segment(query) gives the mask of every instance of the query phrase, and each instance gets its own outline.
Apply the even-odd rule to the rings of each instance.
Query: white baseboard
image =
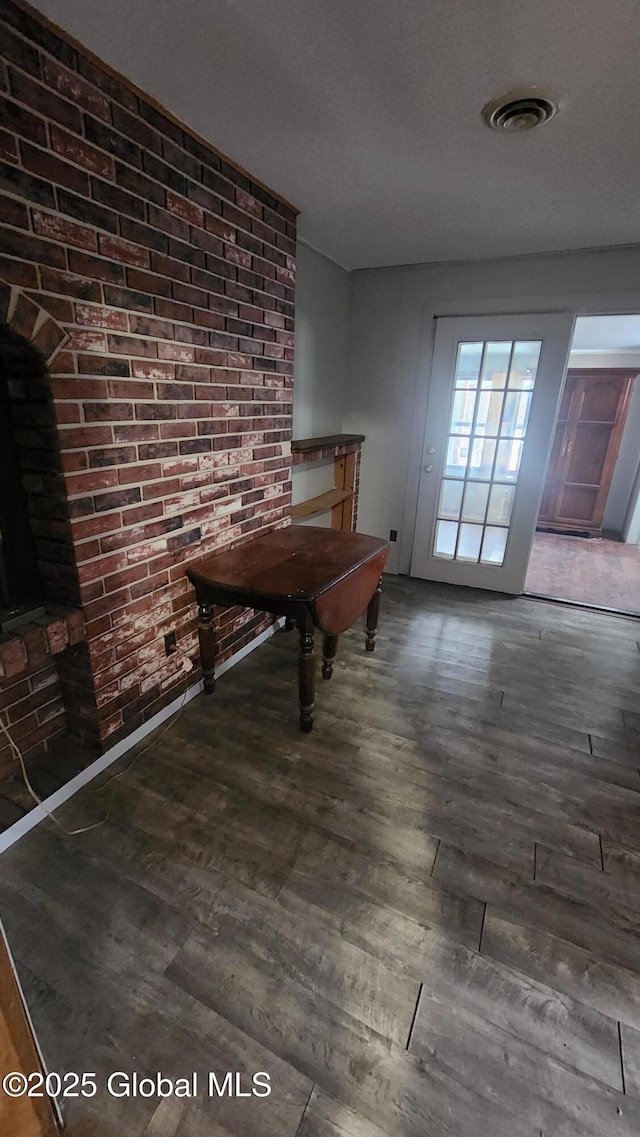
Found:
[[[43,801],[42,806],[37,806],[0,835],[0,854],[10,847],[72,797],[84,786],[154,731],[183,706],[203,691],[203,682],[199,681],[150,719],[110,749]],[[275,623],[242,648],[216,670],[216,680],[269,638],[284,625],[284,619],[278,619]]]

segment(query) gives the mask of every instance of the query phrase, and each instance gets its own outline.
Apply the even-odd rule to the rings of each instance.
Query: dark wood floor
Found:
[[[622,611],[640,615],[640,546],[604,539],[588,539],[580,537],[540,532],[535,535],[525,583],[526,592]]]
[[[281,633],[224,677],[213,699],[197,698],[129,772],[100,794],[89,786],[64,811],[66,823],[89,823],[113,797],[107,825],[70,839],[46,823],[1,857],[0,908],[51,1069],[98,1071],[97,1098],[67,1102],[70,1137],[521,1137],[637,1137],[640,1132],[640,661],[638,621],[400,579],[389,581],[376,654],[365,655],[359,629],[344,637],[334,679],[318,685],[316,729],[306,737],[297,730],[294,635]],[[267,1098],[180,1099],[109,1098],[103,1086],[110,1071],[186,1075],[192,1072],[268,1072],[274,1092]]]

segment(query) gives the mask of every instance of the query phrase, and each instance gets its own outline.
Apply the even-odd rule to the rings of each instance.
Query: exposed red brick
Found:
[[[94,351],[101,354],[105,353],[107,343],[105,334],[101,331],[78,329],[73,328],[69,335],[68,345],[71,351]]]
[[[82,117],[79,109],[66,100],[57,96],[51,88],[39,83],[17,70],[13,70],[10,77],[10,90],[14,98],[56,123],[61,124],[78,133],[82,132]]]
[[[55,322],[48,318],[40,327],[33,341],[34,345],[40,350],[46,359],[50,359],[55,351],[64,340],[66,335],[65,331]]]
[[[132,314],[129,317],[129,328],[132,333],[156,338],[173,339],[175,334],[175,326],[170,322],[165,320],[155,319],[146,315]]]
[[[52,623],[48,624],[46,631],[50,654],[56,654],[66,648],[69,642],[69,636],[66,621],[65,619],[61,619]]]
[[[117,237],[99,234],[99,248],[102,255],[127,264],[143,268],[149,265],[149,254],[147,250]]]
[[[85,304],[74,304],[75,322],[81,325],[127,331],[127,314],[102,306],[97,306]]]
[[[64,245],[71,245],[91,251],[97,251],[97,235],[93,230],[62,217],[33,210],[33,217],[34,231],[40,235]]]
[[[48,180],[83,195],[88,196],[89,190],[89,178],[87,173],[76,166],[58,157],[53,153],[24,142],[20,144],[20,150],[24,167],[35,174],[40,178]]]
[[[202,209],[182,196],[168,190],[166,198],[166,207],[168,211],[188,222],[194,225],[199,226],[203,225],[204,218]]]
[[[18,148],[17,139],[11,134],[4,129],[0,129],[0,157],[5,161],[12,163],[17,163],[18,159]]]
[[[110,106],[108,98],[95,89],[91,84],[85,81],[75,73],[62,66],[54,60],[46,56],[43,59],[44,77],[52,88],[75,104],[94,114],[108,122],[110,121]]]
[[[53,150],[61,157],[86,169],[90,172],[111,180],[114,176],[114,163],[113,158],[78,137],[52,124],[50,131]]]
[[[107,444],[112,441],[112,429],[107,426],[84,426],[80,428],[69,428],[59,432],[61,445],[65,449],[75,449],[89,447],[95,447]]]
[[[133,397],[138,398],[153,398],[154,394],[154,387],[152,383],[138,382],[133,382],[130,380],[110,380],[107,385],[108,393],[111,398],[117,399],[122,398],[129,399]]]
[[[182,673],[164,656],[163,631],[175,629],[184,648],[196,656],[194,593],[185,580],[185,566],[219,546],[286,522],[290,505],[290,452],[295,218],[291,212],[118,80],[49,32],[45,52],[0,26],[0,50],[11,62],[11,92],[0,98],[11,133],[0,135],[8,160],[4,197],[0,195],[0,226],[4,225],[0,277],[31,293],[14,307],[14,324],[27,339],[38,327],[37,342],[53,361],[51,382],[64,480],[57,484],[49,465],[56,442],[51,418],[18,416],[21,434],[41,449],[29,474],[29,494],[38,499],[37,540],[52,553],[46,576],[53,588],[68,589],[79,567],[82,613],[51,628],[49,638],[32,628],[24,650],[8,649],[8,667],[43,661],[45,637],[57,648],[65,692],[74,691],[67,716],[71,728],[105,740],[123,737],[183,689]],[[270,618],[236,609],[220,616],[221,658],[227,658],[267,625]],[[36,739],[46,717],[60,729],[61,702],[41,701],[29,682],[22,692],[25,737]],[[57,493],[68,503],[70,544],[65,546],[66,522],[60,518]]]
[[[104,281],[117,284],[124,283],[124,268],[122,264],[91,256],[75,250],[70,250],[68,256],[69,268],[72,272],[80,275],[92,277],[95,281]]]

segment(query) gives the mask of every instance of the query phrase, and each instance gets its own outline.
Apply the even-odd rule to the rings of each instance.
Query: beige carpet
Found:
[[[601,540],[536,532],[525,584],[526,592],[640,614],[640,547],[605,539]]]

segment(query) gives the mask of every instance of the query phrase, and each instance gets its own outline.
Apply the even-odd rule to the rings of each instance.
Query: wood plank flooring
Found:
[[[297,731],[296,634],[280,633],[222,678],[214,697],[194,700],[131,767],[131,753],[68,804],[60,815],[69,828],[108,816],[107,824],[74,838],[46,822],[0,858],[0,908],[50,1069],[97,1071],[98,1094],[64,1102],[70,1137],[577,1137],[638,1137],[640,1127],[640,622],[394,577],[387,580],[376,653],[365,655],[360,628],[343,637],[332,682],[318,680],[315,731],[307,736]],[[114,1072],[200,1077],[196,1098],[109,1096],[105,1081]],[[258,1070],[270,1074],[272,1093],[266,1097],[207,1096],[210,1072],[238,1074],[244,1092]]]

